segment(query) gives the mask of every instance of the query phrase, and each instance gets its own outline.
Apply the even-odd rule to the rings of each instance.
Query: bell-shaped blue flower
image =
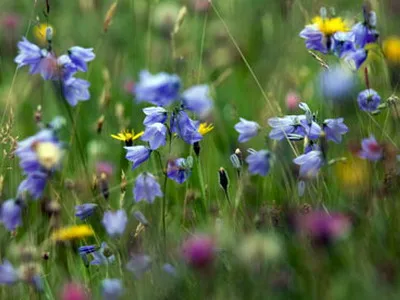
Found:
[[[245,159],[248,165],[248,167],[249,173],[254,175],[258,174],[262,176],[266,176],[268,173],[270,169],[270,152],[266,150],[255,151],[254,149],[249,149],[248,152],[249,152],[249,156]]]
[[[318,51],[324,54],[328,54],[328,49],[326,43],[324,34],[320,31],[316,25],[307,25],[300,33],[300,37],[304,39],[305,39],[306,47],[307,49],[312,50]]]
[[[357,101],[360,109],[364,111],[371,112],[376,111],[378,108],[381,101],[381,97],[379,95],[375,90],[371,89],[367,89],[361,92],[360,92],[357,98]]]
[[[68,103],[72,106],[76,106],[79,101],[85,101],[90,99],[90,95],[89,91],[90,83],[87,81],[83,79],[72,77],[62,83],[62,91],[64,96]]]
[[[240,122],[236,124],[235,124],[234,128],[239,134],[238,140],[241,144],[242,143],[249,141],[249,140],[257,135],[260,129],[260,128],[259,124],[253,121],[249,121],[243,118],[240,118]]]
[[[301,178],[307,179],[308,178],[312,178],[316,177],[320,169],[323,165],[324,164],[324,160],[322,154],[322,152],[318,150],[314,150],[304,154],[303,154],[299,156],[293,160],[294,163],[300,166],[299,174]]]
[[[323,129],[325,133],[326,140],[330,140],[338,144],[342,141],[342,135],[346,134],[348,132],[348,128],[343,122],[344,118],[339,118],[335,119],[326,119],[323,124]]]
[[[200,116],[206,115],[211,109],[213,105],[211,98],[209,96],[209,87],[206,85],[196,85],[184,91],[182,95],[182,107],[195,113]]]
[[[286,138],[292,140],[297,140],[305,136],[305,130],[300,122],[306,120],[306,115],[300,115],[299,116],[293,115],[287,115],[289,116],[269,118],[268,124],[273,128],[269,134],[269,137],[274,140],[282,140]]]
[[[84,220],[93,214],[97,206],[97,204],[93,203],[86,203],[84,204],[75,206],[75,216],[82,220]]]
[[[95,54],[93,52],[93,48],[84,48],[77,46],[73,46],[75,47],[71,47],[68,51],[68,54],[71,60],[76,66],[80,71],[86,72],[87,70],[87,62],[91,61],[95,58]]]
[[[23,196],[24,194],[28,194],[35,200],[41,198],[47,183],[48,178],[48,174],[45,173],[40,171],[30,173],[20,184],[17,191],[18,195]]]
[[[9,199],[2,204],[0,210],[0,220],[6,228],[8,231],[12,231],[22,224],[22,211],[21,204],[13,199]]]
[[[123,147],[127,150],[126,159],[132,162],[133,162],[132,170],[133,169],[134,169],[144,162],[149,159],[152,150],[144,146],[140,145],[139,146],[135,146]]]
[[[89,263],[92,265],[105,265],[113,263],[115,260],[115,255],[111,253],[111,251],[108,247],[108,246],[104,241],[101,245],[101,247],[96,251],[91,253],[92,257],[93,255],[93,260]]]
[[[171,75],[163,72],[155,75],[150,74],[148,71],[141,71],[139,80],[136,84],[135,88],[135,92],[136,98],[138,102],[148,102],[158,106],[166,106],[179,99],[179,92],[181,84],[180,78],[176,75]]]
[[[151,173],[145,172],[139,175],[136,179],[135,184],[133,191],[135,201],[138,202],[144,200],[150,203],[153,203],[156,197],[162,197],[163,195],[159,184],[156,179]]]
[[[154,123],[148,126],[147,126],[141,138],[143,141],[147,141],[150,145],[150,149],[155,150],[162,146],[165,146],[166,142],[167,128],[164,124],[160,123]]]
[[[180,184],[184,183],[190,175],[191,173],[191,169],[187,164],[185,159],[183,158],[179,158],[177,159],[168,161],[167,170],[167,177],[175,181]]]
[[[17,282],[19,279],[17,271],[13,266],[8,260],[4,260],[2,265],[1,263],[0,266],[0,285],[11,285]]]
[[[146,116],[143,123],[146,126],[153,125],[151,124],[158,123],[165,123],[168,117],[168,114],[166,110],[162,107],[156,106],[158,107],[148,107],[143,109],[143,113],[144,112]]]
[[[363,49],[358,49],[354,51],[350,52],[346,52],[344,56],[344,60],[348,63],[353,70],[358,70],[366,60],[368,55],[368,51],[362,48]]]
[[[104,214],[103,218],[102,223],[105,228],[107,232],[110,236],[119,236],[123,234],[128,220],[125,210],[121,209],[114,212],[112,211],[106,211]]]
[[[180,138],[189,144],[193,144],[200,141],[203,137],[198,131],[198,125],[194,120],[190,119],[186,112],[182,110],[178,112],[174,112],[171,118],[170,123],[170,128],[173,133],[177,133]]]

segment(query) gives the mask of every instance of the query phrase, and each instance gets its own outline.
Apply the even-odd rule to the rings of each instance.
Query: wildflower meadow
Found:
[[[396,0],[73,0],[0,0],[0,148],[0,299],[59,299],[63,300],[124,299],[400,299],[400,101],[398,89],[400,81],[400,4]]]

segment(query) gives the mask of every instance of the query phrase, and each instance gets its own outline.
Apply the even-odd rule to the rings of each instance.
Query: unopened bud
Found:
[[[226,192],[227,192],[229,184],[229,180],[228,175],[224,168],[221,167],[218,172],[219,174],[219,183],[222,189]]]
[[[46,40],[49,42],[51,42],[53,37],[53,31],[52,27],[47,27],[46,30]]]

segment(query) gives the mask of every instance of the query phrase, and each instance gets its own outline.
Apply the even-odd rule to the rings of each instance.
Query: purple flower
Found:
[[[342,135],[343,135],[348,132],[348,128],[343,122],[344,118],[339,118],[335,119],[327,119],[325,120],[323,125],[323,129],[326,135],[326,139],[334,142],[338,144],[342,141]]]
[[[371,161],[377,161],[381,159],[383,155],[383,150],[382,146],[378,143],[373,135],[369,136],[371,137],[362,140],[361,149],[359,153],[359,157],[370,160]]]
[[[115,260],[115,255],[113,255],[105,242],[104,241],[101,245],[101,247],[96,251],[91,253],[93,257],[93,260],[89,263],[92,265],[106,265],[114,262]]]
[[[197,85],[190,88],[183,92],[182,97],[182,104],[183,108],[191,111],[195,113],[200,116],[206,115],[211,109],[213,105],[212,101],[209,96],[209,87],[206,85]]]
[[[0,265],[0,285],[11,285],[17,282],[19,278],[18,275],[17,271],[8,260],[4,260],[3,264]]]
[[[152,150],[144,146],[138,145],[140,146],[135,146],[123,147],[127,150],[126,159],[132,162],[133,162],[132,170],[136,168],[150,157]]]
[[[358,70],[365,61],[366,61],[368,54],[367,50],[363,49],[358,49],[352,52],[347,52],[344,56],[344,60],[349,63],[350,67],[355,70]]]
[[[155,123],[165,123],[167,119],[168,115],[167,111],[162,107],[148,107],[143,109],[144,114],[145,112],[146,117],[143,123],[146,127]]]
[[[357,100],[360,109],[364,111],[371,112],[376,111],[378,108],[381,101],[381,97],[379,95],[375,90],[371,89],[367,89],[359,93]]]
[[[259,124],[253,121],[249,121],[243,118],[240,118],[240,122],[236,124],[235,124],[234,128],[239,134],[238,142],[243,143],[249,141],[249,140],[257,135],[260,129],[260,128]]]
[[[104,279],[101,284],[102,288],[102,295],[103,299],[108,300],[116,300],[120,298],[122,296],[123,292],[123,288],[122,281],[119,279]]]
[[[87,81],[83,79],[71,77],[67,80],[63,82],[62,87],[62,91],[64,96],[67,101],[71,106],[75,106],[79,101],[85,101],[90,99],[90,95],[89,91],[90,83]]]
[[[152,264],[151,258],[147,255],[137,254],[139,255],[134,255],[127,264],[126,267],[129,271],[133,273],[137,279],[138,279],[146,272],[151,268]]]
[[[185,111],[180,111],[177,113],[174,112],[171,118],[170,123],[170,128],[173,133],[177,133],[182,140],[189,144],[193,144],[200,141],[203,137],[198,131],[198,124],[189,118],[189,117]]]
[[[355,43],[355,36],[353,32],[337,32],[333,35],[332,42],[332,51],[340,58],[341,58],[345,55],[350,52],[354,52],[356,50]]]
[[[93,214],[97,206],[97,204],[91,203],[86,203],[84,204],[75,206],[75,216],[82,220],[84,220]]]
[[[175,181],[180,184],[181,184],[187,180],[191,173],[191,170],[189,166],[187,166],[186,160],[183,158],[179,158],[175,160],[170,160],[168,161],[167,170],[167,177]]]
[[[156,197],[162,197],[163,195],[159,184],[156,179],[151,173],[145,172],[139,175],[136,179],[136,180],[133,192],[135,201],[138,202],[142,200],[144,200],[150,203],[153,203]]]
[[[316,177],[320,169],[323,165],[324,164],[324,160],[322,154],[322,152],[318,150],[314,150],[304,154],[303,154],[299,156],[293,160],[294,163],[300,166],[299,174],[301,178],[311,178]]]
[[[38,171],[39,172],[34,172],[29,174],[28,177],[21,182],[18,188],[17,194],[19,195],[23,195],[27,193],[35,200],[39,199],[42,195],[46,186],[48,178],[48,176],[46,173]]]
[[[155,75],[150,74],[148,71],[141,71],[139,80],[135,87],[135,93],[137,101],[140,102],[145,101],[153,104],[159,106],[167,106],[174,101],[178,99],[181,82],[177,75],[171,75],[163,72]]]
[[[357,45],[361,48],[364,48],[366,44],[370,43],[374,43],[378,40],[379,35],[378,31],[365,24],[365,23],[360,22],[353,26],[352,31],[354,33],[355,37],[355,41]]]
[[[78,70],[77,66],[73,63],[68,55],[62,55],[57,58],[57,63],[60,75],[60,76],[52,79],[57,80],[55,79],[59,80],[66,81],[72,77]]]
[[[121,235],[124,233],[126,225],[128,221],[128,219],[125,210],[121,209],[114,212],[112,211],[106,211],[104,214],[103,218],[102,223],[105,228],[107,232],[110,236],[116,236]]]
[[[281,140],[286,138],[286,137],[290,140],[296,140],[305,136],[305,130],[301,124],[301,120],[302,121],[306,119],[305,115],[290,115],[283,117],[276,117],[268,119],[268,124],[273,128],[269,134],[269,137],[274,140]]]
[[[82,246],[78,248],[78,251],[80,255],[85,254],[89,254],[93,253],[97,251],[97,246],[93,245],[85,245],[87,246]]]
[[[21,204],[13,199],[9,199],[2,204],[0,210],[0,220],[7,229],[8,231],[12,231],[22,224],[21,215],[22,211],[21,206]]]
[[[270,167],[270,152],[266,150],[255,151],[254,149],[250,149],[247,151],[251,154],[245,159],[249,166],[248,169],[250,174],[254,174],[252,175],[258,174],[262,176],[266,176],[268,174]]]
[[[328,54],[328,49],[326,44],[326,40],[324,34],[318,29],[316,25],[307,25],[300,33],[300,37],[304,39],[306,44],[306,48],[310,50],[315,50],[320,52],[324,54]]]
[[[321,72],[320,77],[321,90],[324,96],[335,101],[339,101],[348,99],[352,96],[356,83],[357,77],[354,72],[351,71],[350,68],[346,68],[340,65],[337,65]]]
[[[167,128],[164,124],[160,123],[154,123],[148,126],[147,126],[141,138],[143,141],[147,141],[150,145],[150,149],[155,150],[162,146],[165,146],[166,142]]]
[[[305,119],[304,119],[300,121],[300,122],[304,129],[304,133],[309,139],[313,140],[317,139],[321,136],[322,130],[320,126],[314,121],[309,121]]]
[[[183,257],[188,265],[192,267],[197,269],[201,269],[210,266],[214,260],[216,251],[215,243],[212,237],[205,235],[197,235],[189,238],[183,243],[182,248],[182,253]]]
[[[75,47],[71,47],[68,51],[68,54],[71,60],[76,66],[80,71],[86,72],[87,70],[87,66],[86,62],[92,61],[95,57],[95,55],[93,52],[93,48],[84,48],[77,46],[73,46]]]

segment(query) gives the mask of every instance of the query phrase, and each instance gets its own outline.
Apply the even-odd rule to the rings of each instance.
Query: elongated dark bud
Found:
[[[195,153],[197,157],[199,157],[201,148],[200,145],[200,143],[199,142],[195,142],[193,145],[193,148]]]
[[[224,168],[221,167],[218,172],[219,174],[219,183],[221,187],[224,191],[226,197],[229,203],[230,203],[229,192],[228,194],[229,180],[228,175]]]
[[[101,175],[99,185],[100,183],[100,190],[102,194],[106,201],[109,197],[109,187],[107,177],[105,173],[102,173]]]

